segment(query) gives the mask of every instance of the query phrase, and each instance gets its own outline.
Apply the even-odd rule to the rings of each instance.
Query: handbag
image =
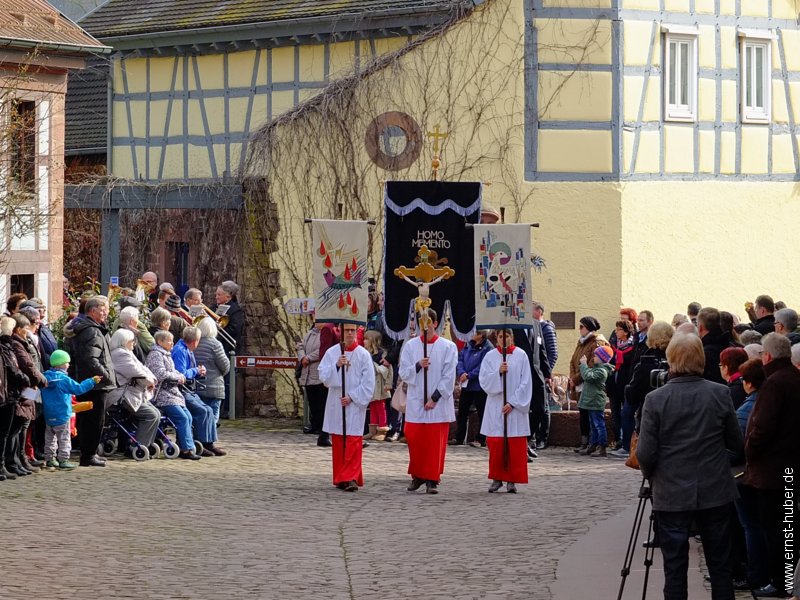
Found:
[[[636,455],[636,451],[638,444],[638,433],[634,431],[631,438],[629,456],[626,460],[625,465],[630,468],[639,470],[640,468],[638,460]]]
[[[397,411],[401,413],[406,413],[406,408],[407,400],[406,387],[405,389],[406,384],[402,384],[397,386],[391,400],[391,407]]]

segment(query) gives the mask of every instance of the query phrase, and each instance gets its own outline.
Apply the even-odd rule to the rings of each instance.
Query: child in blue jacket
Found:
[[[51,469],[56,468],[64,470],[73,470],[77,465],[69,461],[71,450],[70,418],[73,412],[72,407],[72,395],[81,395],[91,390],[100,380],[99,376],[88,378],[79,384],[66,374],[71,359],[67,352],[57,349],[50,357],[51,368],[44,373],[48,383],[41,393],[44,416],[46,422],[45,443],[45,456],[46,466]]]

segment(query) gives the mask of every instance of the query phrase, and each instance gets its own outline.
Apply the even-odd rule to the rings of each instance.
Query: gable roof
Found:
[[[293,22],[301,20],[324,20],[328,22],[338,19],[355,19],[376,15],[413,15],[451,10],[454,6],[464,4],[463,0],[136,0],[109,0],[81,20],[81,26],[100,39],[110,39],[152,33],[174,32],[256,24],[260,23]]]
[[[36,48],[73,53],[102,52],[111,50],[101,43],[63,15],[44,0],[0,0],[0,46],[14,48]]]

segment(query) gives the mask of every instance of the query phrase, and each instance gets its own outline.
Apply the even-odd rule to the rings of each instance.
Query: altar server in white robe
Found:
[[[528,413],[530,408],[532,389],[530,364],[524,351],[513,345],[513,333],[511,329],[501,329],[497,332],[497,348],[486,355],[481,365],[479,376],[480,387],[488,394],[480,433],[486,436],[489,453],[489,477],[492,481],[488,491],[494,494],[507,482],[507,493],[516,493],[516,483],[528,483],[527,460],[527,437],[531,434]],[[506,404],[503,403],[502,373],[506,373]],[[504,418],[507,414],[507,447],[504,439]],[[506,358],[503,362],[502,347],[506,346]]]
[[[343,490],[353,492],[363,485],[362,460],[362,441],[367,407],[372,399],[375,382],[374,369],[370,353],[356,342],[357,325],[353,324],[343,324],[343,330],[345,352],[342,353],[341,345],[337,344],[327,350],[319,366],[320,381],[328,387],[328,393],[323,425],[323,430],[331,435],[332,446],[333,484]],[[343,431],[342,407],[345,407],[346,431]],[[342,369],[345,369],[345,391],[342,390]]]
[[[429,323],[427,329],[427,358],[423,357],[423,336],[413,337],[403,345],[398,369],[400,378],[408,385],[404,433],[408,442],[409,458],[408,473],[413,477],[407,491],[415,491],[425,484],[427,493],[436,494],[444,467],[450,424],[455,418],[453,393],[457,362],[457,349],[454,343],[437,335],[436,330],[438,324],[436,311],[427,308]],[[427,370],[428,398],[424,398],[424,377]]]

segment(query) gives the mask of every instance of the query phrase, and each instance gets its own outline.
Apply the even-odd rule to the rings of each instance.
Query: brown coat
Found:
[[[585,355],[589,364],[591,367],[593,354],[595,349],[608,343],[602,334],[598,332],[593,332],[588,334],[583,344],[579,341],[573,354],[570,361],[569,374],[571,386],[570,391],[570,400],[577,402],[581,394],[574,388],[584,382],[580,372],[580,358]]]

